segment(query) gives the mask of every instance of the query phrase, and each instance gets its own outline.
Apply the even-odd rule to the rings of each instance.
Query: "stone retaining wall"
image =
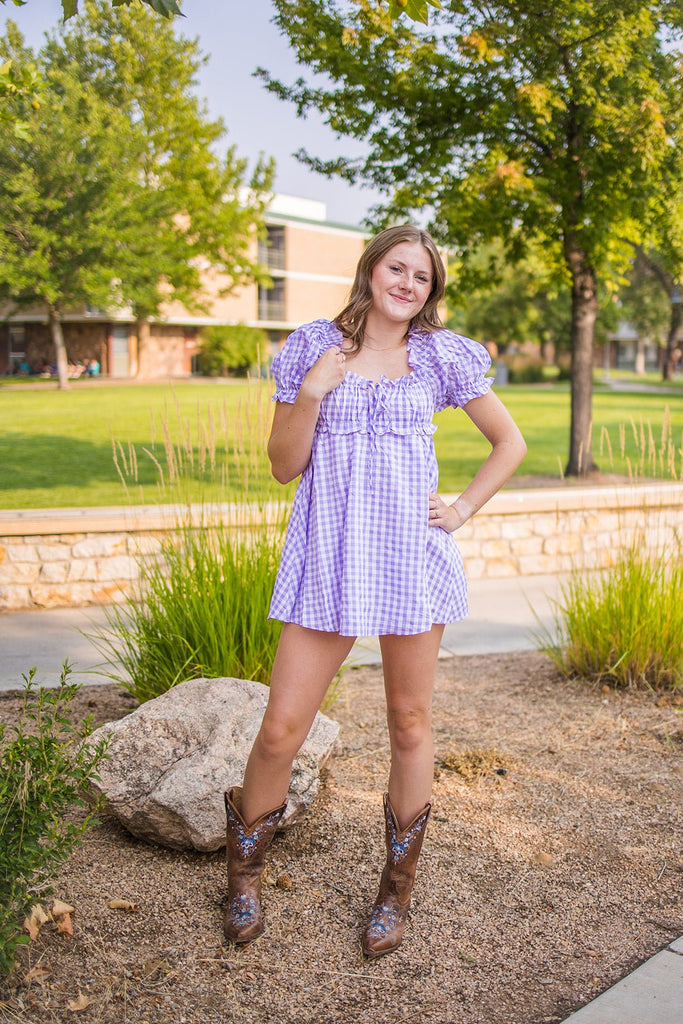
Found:
[[[599,569],[610,566],[618,550],[638,536],[638,542],[656,550],[683,533],[683,483],[614,487],[583,487],[568,485],[561,488],[500,492],[456,535],[470,579],[567,572],[573,568]],[[159,551],[163,537],[190,514],[199,523],[202,508],[184,509],[171,506],[130,508],[0,511],[0,611],[107,603],[123,599],[138,576],[141,556],[152,556]],[[254,528],[278,514],[275,505],[262,510],[231,505],[211,506],[209,512],[236,528]]]

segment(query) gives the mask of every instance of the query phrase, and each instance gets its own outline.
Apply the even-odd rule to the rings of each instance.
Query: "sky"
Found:
[[[273,6],[270,0],[183,0],[185,18],[177,23],[186,37],[199,37],[201,50],[211,58],[200,74],[199,94],[207,100],[210,116],[223,118],[228,131],[227,142],[236,146],[238,155],[247,158],[251,167],[261,151],[276,159],[275,191],[321,201],[326,204],[328,220],[357,225],[376,199],[373,192],[313,173],[291,155],[302,146],[314,155],[327,158],[343,153],[358,154],[359,146],[351,140],[338,140],[316,115],[298,120],[293,106],[269,94],[252,72],[261,65],[287,83],[306,71],[297,65],[286,39],[271,22]],[[0,6],[2,32],[8,17],[17,23],[30,46],[40,48],[46,32],[57,25],[61,16],[61,0],[28,0],[24,7]]]

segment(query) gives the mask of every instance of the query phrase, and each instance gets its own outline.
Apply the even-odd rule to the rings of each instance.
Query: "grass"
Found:
[[[264,450],[253,448],[262,431],[256,421],[271,415],[269,382],[96,385],[86,383],[64,393],[53,389],[2,390],[0,407],[0,507],[7,509],[55,507],[86,507],[155,502],[164,496],[159,486],[161,465],[168,488],[168,447],[184,447],[189,461],[181,475],[194,481],[188,500],[239,501],[247,490],[253,491],[256,476],[266,489],[271,486]],[[594,456],[603,471],[641,477],[682,478],[683,404],[676,395],[607,391],[594,394]],[[521,474],[560,477],[567,458],[570,415],[569,390],[567,386],[511,386],[498,391],[527,438],[529,453],[520,470]],[[489,447],[464,414],[450,410],[437,416],[436,448],[441,468],[441,490],[446,493],[461,490],[486,455]],[[663,431],[667,433],[667,452],[673,452],[673,474],[667,457],[649,465],[650,434],[658,452]],[[213,446],[219,452],[219,469],[201,464]],[[112,453],[112,437],[116,440],[118,470]],[[232,452],[242,453],[235,464]],[[120,477],[126,478],[127,495]]]
[[[142,702],[152,699],[183,680],[194,678],[236,677],[268,683],[281,625],[266,618],[280,556],[285,520],[284,510],[275,526],[250,533],[246,528],[238,532],[207,520],[202,529],[189,524],[164,542],[160,561],[154,558],[143,563],[141,580],[123,606],[113,605],[106,609],[106,624],[90,636],[110,668],[103,672]]]
[[[537,635],[539,647],[546,652],[565,675],[620,687],[676,691],[683,683],[683,602],[683,541],[680,536],[666,545],[658,552],[649,552],[637,535],[630,546],[619,552],[613,567],[601,574],[576,571],[562,588],[560,598],[555,604],[557,623],[556,630],[540,630]]]

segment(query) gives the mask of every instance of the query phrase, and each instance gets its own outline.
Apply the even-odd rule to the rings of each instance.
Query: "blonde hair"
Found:
[[[372,306],[371,278],[374,268],[390,249],[404,242],[421,244],[429,254],[432,265],[432,284],[429,296],[423,307],[410,323],[410,328],[428,332],[443,326],[438,313],[438,306],[444,296],[446,277],[445,267],[434,241],[428,233],[410,224],[385,229],[373,238],[366,247],[357,265],[355,277],[348,303],[334,319],[334,323],[352,344],[351,351],[358,351],[361,347],[368,314]]]

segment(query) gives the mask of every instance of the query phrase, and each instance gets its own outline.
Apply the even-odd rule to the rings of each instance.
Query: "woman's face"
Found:
[[[402,242],[392,247],[379,261],[373,269],[371,277],[371,288],[373,303],[373,312],[378,313],[394,323],[411,321],[424,306],[430,294],[433,281],[433,272],[431,258],[428,251],[421,243]]]

